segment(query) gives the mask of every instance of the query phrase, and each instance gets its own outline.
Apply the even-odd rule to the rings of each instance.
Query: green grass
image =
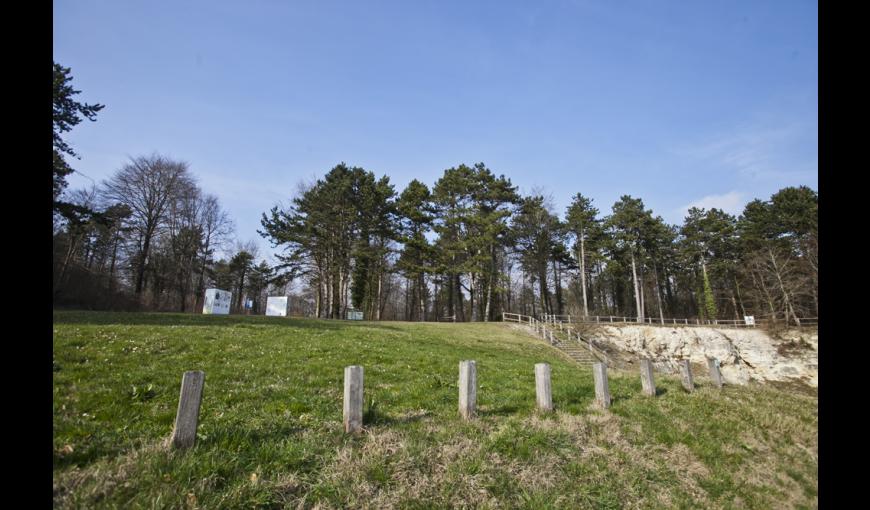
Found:
[[[696,392],[685,393],[677,380],[656,373],[657,398],[642,396],[639,374],[610,371],[611,410],[595,408],[592,374],[544,343],[505,324],[356,323],[280,318],[74,312],[54,313],[54,500],[59,508],[478,508],[728,508],[817,507],[817,397],[763,386],[713,388],[701,374]],[[183,371],[205,370],[206,380],[196,447],[186,452],[172,452],[162,445],[172,430]],[[345,436],[341,424],[343,367],[354,364],[365,366],[365,434]],[[479,417],[469,423],[459,419],[457,409],[458,363],[465,359],[477,360]],[[555,413],[541,416],[534,411],[534,363],[551,363]]]

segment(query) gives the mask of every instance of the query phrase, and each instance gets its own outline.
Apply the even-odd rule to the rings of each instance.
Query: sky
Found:
[[[341,161],[389,177],[399,193],[413,178],[432,186],[448,167],[482,162],[497,175],[505,174],[521,192],[550,194],[556,211],[562,215],[576,193],[583,193],[605,216],[622,194],[641,198],[646,207],[672,224],[681,224],[688,207],[719,208],[737,216],[753,198],[767,199],[782,187],[806,185],[818,191],[818,9],[812,1],[506,1],[335,2],[331,1],[54,1],[53,60],[71,69],[78,101],[106,104],[95,122],[81,122],[65,137],[82,158],[70,162],[78,172],[68,178],[72,190],[106,180],[132,157],[157,153],[187,162],[204,191],[217,195],[234,220],[239,241],[255,241],[264,257],[275,252],[257,233],[262,213],[291,201],[299,184],[320,178]]]

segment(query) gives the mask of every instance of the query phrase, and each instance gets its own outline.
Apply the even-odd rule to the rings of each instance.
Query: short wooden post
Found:
[[[691,370],[690,364],[689,360],[681,360],[679,364],[681,376],[682,384],[685,389],[691,393],[694,389],[694,385]]]
[[[176,419],[170,442],[171,446],[178,449],[190,448],[195,445],[197,426],[204,384],[204,371],[186,371],[183,375]]]
[[[551,369],[549,364],[543,363],[537,363],[535,367],[536,400],[538,409],[542,411],[553,411],[551,388]]]
[[[354,365],[346,367],[344,373],[344,395],[343,414],[344,428],[346,433],[355,433],[362,430],[363,420],[363,392],[364,374],[363,367]]]
[[[460,361],[459,372],[459,411],[461,416],[467,420],[473,418],[476,413],[476,395],[477,391],[476,376],[476,363],[472,360],[467,361]]]
[[[655,396],[656,392],[653,377],[653,370],[651,361],[648,359],[640,359],[640,366],[641,378],[643,393],[648,396]]]
[[[720,369],[719,361],[714,358],[707,358],[707,361],[711,379],[712,379],[714,386],[721,389],[723,384],[722,377]]]
[[[610,407],[611,401],[606,370],[606,364],[599,362],[593,364],[593,372],[595,388],[596,401],[601,407],[606,409]]]

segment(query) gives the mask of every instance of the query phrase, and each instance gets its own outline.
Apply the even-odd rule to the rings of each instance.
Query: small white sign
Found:
[[[347,314],[347,320],[363,320],[363,312],[361,311],[348,311]]]
[[[288,296],[271,296],[267,298],[266,316],[280,316],[285,317],[287,316],[288,302]]]
[[[754,316],[744,316],[744,320],[747,326],[748,325],[755,325],[755,323]]]
[[[207,289],[205,292],[205,297],[203,309],[203,314],[229,314],[232,297],[232,293],[221,289]]]

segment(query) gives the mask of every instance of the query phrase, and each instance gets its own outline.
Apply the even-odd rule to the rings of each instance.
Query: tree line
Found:
[[[738,218],[717,209],[690,208],[682,225],[670,225],[647,209],[641,199],[624,195],[603,215],[590,198],[577,193],[561,216],[541,194],[522,196],[508,178],[496,175],[482,163],[449,168],[431,188],[415,179],[399,194],[387,177],[341,163],[313,184],[303,187],[288,208],[274,207],[262,216],[260,234],[283,251],[274,270],[287,281],[300,281],[305,289],[297,298],[310,301],[313,316],[344,319],[348,310],[362,310],[366,319],[497,321],[502,313],[596,315],[669,318],[741,319],[748,314],[786,324],[818,315],[818,193],[805,186],[784,188],[765,201],[755,199]]]
[[[70,69],[55,63],[53,98],[53,300],[55,305],[103,309],[144,309],[186,311],[201,311],[206,287],[219,287],[233,292],[233,312],[244,311],[243,297],[248,296],[253,302],[252,313],[263,313],[266,297],[273,279],[273,271],[265,261],[256,262],[256,245],[234,241],[234,223],[216,197],[203,192],[186,163],[155,154],[133,158],[107,180],[90,188],[68,192],[66,177],[75,171],[65,159],[78,156],[61,136],[84,119],[93,121],[104,105],[89,105],[76,101]]]
[[[399,193],[388,177],[341,163],[314,182],[303,186],[287,208],[275,207],[263,214],[259,234],[281,250],[273,267],[260,259],[254,244],[237,242],[233,222],[216,197],[203,192],[186,163],[156,154],[132,158],[107,180],[86,190],[67,191],[66,177],[75,171],[66,160],[78,156],[62,136],[83,120],[94,121],[103,105],[76,102],[70,69],[55,63],[53,105],[53,296],[55,305],[92,308],[147,309],[199,312],[206,288],[215,287],[233,292],[232,312],[245,311],[245,296],[253,301],[252,313],[264,313],[266,295],[290,295],[292,312],[323,318],[345,318],[350,310],[362,311],[366,320],[493,321],[506,312],[534,315],[611,315],[644,318],[740,319],[747,314],[787,324],[818,315],[818,193],[805,186],[784,188],[765,200],[752,200],[737,218],[718,209],[691,208],[681,225],[670,225],[647,209],[640,198],[624,195],[604,213],[589,198],[577,192],[561,214],[540,192],[523,196],[505,175],[496,175],[482,163],[449,167],[431,187],[415,179]]]

